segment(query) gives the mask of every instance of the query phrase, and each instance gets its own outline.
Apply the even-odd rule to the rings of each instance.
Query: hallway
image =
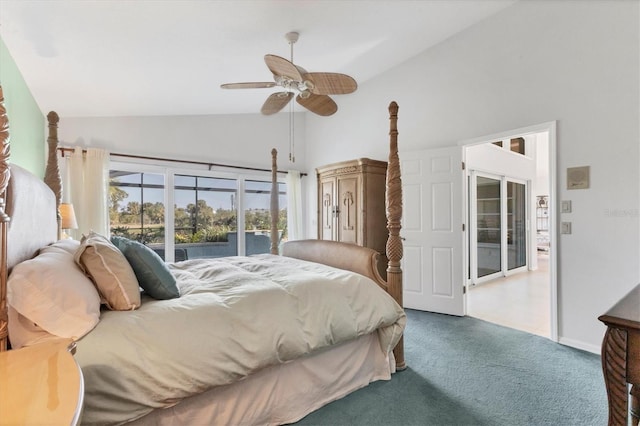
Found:
[[[508,277],[504,277],[469,288],[467,296],[467,315],[490,322],[545,337],[550,337],[550,306],[549,273],[549,253],[538,252],[538,270],[518,273]]]

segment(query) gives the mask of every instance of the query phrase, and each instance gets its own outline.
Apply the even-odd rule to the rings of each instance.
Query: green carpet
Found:
[[[324,407],[301,420],[298,425],[539,425],[607,425],[607,403],[599,356],[552,342],[544,338],[468,317],[456,317],[419,311],[407,310],[408,323],[405,335],[405,353],[408,369],[393,375],[391,380],[376,382]]]

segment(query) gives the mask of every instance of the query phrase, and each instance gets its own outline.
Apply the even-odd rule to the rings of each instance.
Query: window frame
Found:
[[[110,160],[109,170],[118,170],[136,173],[149,173],[162,175],[164,179],[164,192],[163,201],[165,205],[165,216],[164,220],[165,232],[165,262],[175,262],[175,232],[174,207],[166,208],[175,205],[174,189],[175,185],[175,175],[181,175],[228,179],[236,179],[236,193],[237,249],[238,255],[245,255],[246,249],[244,203],[245,181],[249,180],[267,182],[271,183],[272,177],[271,172],[263,171],[231,172],[226,170],[210,169],[203,166],[199,167],[180,167],[152,164],[142,161],[118,161]],[[286,178],[278,174],[277,183],[285,185],[286,193],[285,195],[288,199],[288,188],[286,188]]]

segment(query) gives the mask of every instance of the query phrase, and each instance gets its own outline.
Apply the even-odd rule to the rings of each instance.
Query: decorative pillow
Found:
[[[16,265],[13,269],[7,284],[7,303],[20,314],[47,332],[60,337],[78,339],[94,328],[100,318],[100,298],[90,279],[85,276],[75,263],[73,255],[59,248],[46,250],[34,258]]]
[[[120,250],[116,247],[105,237],[92,231],[88,236],[83,236],[81,243],[74,256],[76,262],[80,267],[93,281],[103,301],[110,310],[132,310],[138,308],[141,302],[139,286],[136,276],[128,262]]]
[[[111,242],[120,249],[130,264],[137,278],[140,285],[148,295],[156,299],[170,299],[179,297],[180,293],[177,287],[176,280],[160,256],[150,248],[138,242],[119,236],[111,236]]]

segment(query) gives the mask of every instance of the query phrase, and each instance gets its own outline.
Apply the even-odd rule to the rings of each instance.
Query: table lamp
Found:
[[[74,210],[73,204],[69,203],[61,203],[59,208],[61,217],[61,224],[62,232],[61,239],[67,239],[72,238],[64,231],[72,229],[77,229],[78,226]]]

